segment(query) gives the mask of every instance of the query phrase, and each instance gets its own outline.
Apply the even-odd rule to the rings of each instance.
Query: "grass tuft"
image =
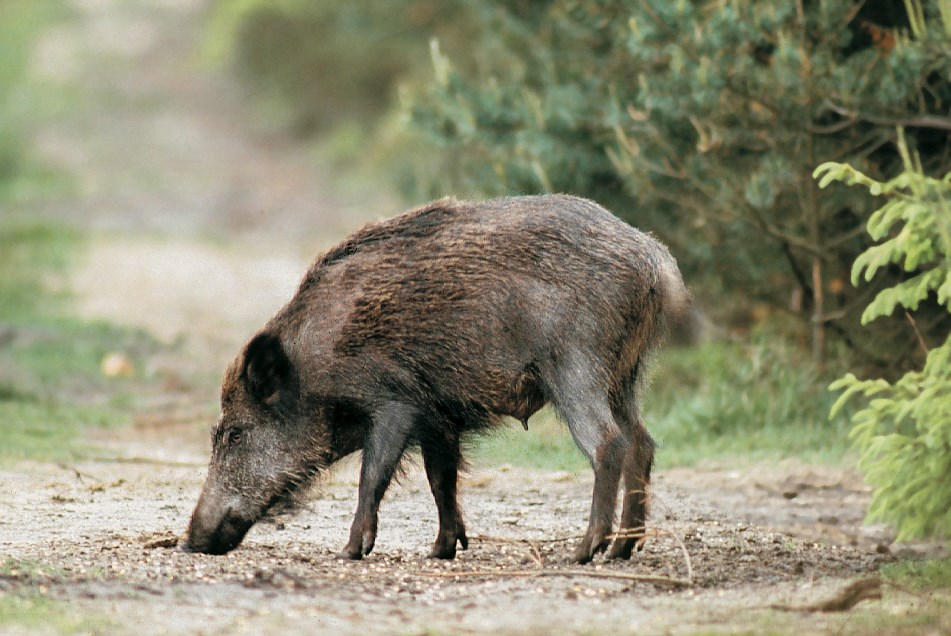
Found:
[[[76,231],[59,226],[9,221],[0,222],[0,420],[3,424],[3,443],[0,447],[0,460],[39,459],[61,460],[83,454],[87,449],[77,443],[84,429],[127,424],[130,418],[126,395],[135,390],[135,378],[105,378],[99,369],[104,356],[113,351],[122,351],[135,361],[153,351],[157,345],[144,334],[101,323],[82,321],[68,316],[68,296],[53,283],[64,276],[74,257],[83,247],[83,237]]]
[[[951,590],[951,556],[940,559],[918,560],[914,561],[908,560],[886,565],[882,569],[882,575],[885,580],[901,587],[913,590]]]
[[[666,352],[658,363],[655,376],[645,399],[646,421],[659,445],[658,458],[660,466],[691,465],[706,461],[718,462],[743,456],[749,460],[767,460],[795,456],[811,461],[827,462],[839,460],[849,449],[850,412],[843,412],[830,422],[829,410],[836,397],[826,389],[838,373],[818,370],[801,349],[774,335],[770,337],[754,337],[752,343],[710,342],[691,349],[677,349]]]
[[[106,634],[113,633],[116,626],[114,620],[103,615],[93,615],[76,611],[66,603],[52,600],[40,591],[0,595],[0,630],[19,628],[25,631],[13,631],[13,633],[89,634]]]
[[[551,408],[547,407],[531,418],[528,431],[523,430],[521,423],[513,419],[507,420],[509,427],[486,436],[473,439],[473,465],[478,466],[507,464],[556,471],[579,471],[588,466],[587,462],[573,441],[564,424],[560,422]]]

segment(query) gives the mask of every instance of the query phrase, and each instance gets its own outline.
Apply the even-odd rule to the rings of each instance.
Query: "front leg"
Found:
[[[342,558],[357,560],[370,553],[374,546],[376,537],[379,506],[416,427],[418,414],[415,408],[399,402],[388,402],[374,412],[364,445],[359,490],[358,504],[348,543],[339,555]]]
[[[461,458],[458,438],[451,433],[447,439],[425,439],[421,444],[425,469],[438,512],[439,524],[438,534],[429,557],[443,559],[453,559],[456,553],[457,542],[464,550],[468,548],[468,541],[461,512],[457,501],[457,487],[458,471]]]

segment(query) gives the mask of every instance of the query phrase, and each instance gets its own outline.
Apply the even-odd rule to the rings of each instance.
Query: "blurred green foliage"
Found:
[[[319,134],[354,121],[369,127],[392,106],[400,83],[428,72],[428,41],[435,33],[452,43],[465,35],[468,12],[463,2],[430,0],[380,0],[356,3],[339,0],[312,2],[304,0],[230,0],[216,4],[206,42],[206,54],[211,60],[229,62],[246,79],[260,105],[272,112],[296,136]]]
[[[9,585],[0,596],[0,631],[7,633],[82,634],[101,634],[115,632],[115,626],[110,618],[92,612],[79,610],[68,603],[51,599],[47,594],[46,589],[50,583],[58,579],[62,573],[40,563],[5,558],[0,564],[0,579],[7,581],[25,580],[30,582],[23,585]]]
[[[849,624],[849,630],[857,634],[942,634],[951,632],[951,558],[916,560],[904,559],[884,565],[881,569],[883,588],[883,599],[880,606],[862,614],[854,613]]]
[[[70,3],[61,0],[0,2],[0,206],[0,420],[3,430],[0,461],[19,458],[63,458],[86,451],[77,441],[84,429],[128,421],[126,382],[105,380],[99,370],[104,354],[124,347],[141,352],[154,345],[147,337],[103,324],[93,324],[72,318],[64,311],[66,296],[59,281],[84,243],[80,233],[62,225],[50,225],[30,220],[24,202],[37,195],[48,195],[52,189],[62,190],[63,177],[39,165],[30,153],[31,138],[38,121],[60,105],[49,103],[50,91],[35,75],[32,65],[39,38],[52,24],[71,15]]]
[[[0,200],[7,197],[27,171],[34,169],[30,162],[28,143],[30,128],[35,118],[39,101],[36,94],[36,85],[30,74],[30,65],[37,36],[43,27],[67,15],[67,8],[62,0],[45,0],[41,2],[0,2],[0,89]]]
[[[951,589],[951,556],[943,559],[932,559],[920,561],[903,561],[885,566],[882,570],[883,577],[887,580],[907,588],[918,591],[923,591],[941,589]],[[951,604],[951,599],[944,598],[945,606]],[[951,616],[950,612],[945,616]]]
[[[47,272],[64,270],[72,255],[75,247],[80,240],[79,234],[73,230],[62,226],[53,226],[12,219],[4,219],[0,227],[0,304],[0,321],[7,323],[27,324],[36,319],[43,311],[43,305],[50,302],[50,297],[56,295],[52,290],[42,291],[38,284]]]
[[[835,398],[826,388],[835,373],[817,367],[800,345],[785,341],[780,334],[756,331],[749,342],[712,342],[688,349],[673,349],[664,353],[653,381],[644,399],[647,424],[659,444],[658,467],[705,462],[727,462],[739,458],[773,460],[794,456],[810,461],[829,462],[839,461],[848,449],[849,410],[839,413],[831,421],[827,414]],[[839,367],[843,363],[838,358],[829,367]]]
[[[446,192],[510,193],[568,190],[603,202],[636,225],[658,232],[671,246],[701,298],[744,298],[782,312],[792,310],[811,330],[815,361],[822,361],[827,331],[883,366],[903,367],[918,349],[915,334],[897,319],[876,330],[858,330],[860,314],[876,288],[854,290],[845,284],[853,258],[869,245],[860,223],[874,199],[866,193],[839,187],[820,197],[810,172],[823,160],[846,160],[875,175],[895,174],[901,166],[894,144],[896,123],[910,123],[909,138],[929,166],[951,166],[951,120],[946,115],[951,96],[951,40],[940,27],[935,1],[837,2],[792,3],[776,0],[753,3],[649,0],[549,0],[545,2],[510,1],[478,4],[473,49],[477,64],[457,68],[453,56],[434,47],[434,79],[411,93],[405,111],[417,140],[429,146],[413,158],[428,165],[419,188],[428,195]],[[939,318],[926,338],[947,329],[950,323]],[[723,319],[745,304],[731,302],[720,312]],[[922,9],[911,21],[907,7]]]
[[[473,438],[470,443],[472,452],[469,454],[471,465],[477,469],[489,466],[513,466],[572,472],[581,471],[587,468],[587,461],[573,441],[566,427],[557,417],[552,408],[545,408],[531,418],[528,430],[523,430],[521,423],[515,420],[507,420],[508,427],[485,436]]]
[[[3,443],[0,447],[0,460],[25,458],[60,459],[87,452],[89,448],[77,442],[88,427],[106,427],[128,422],[130,415],[131,395],[140,388],[134,379],[104,378],[100,370],[101,361],[107,354],[119,351],[136,360],[155,350],[158,345],[146,335],[102,323],[91,323],[70,317],[66,311],[65,295],[54,283],[72,263],[83,242],[81,234],[67,228],[20,220],[0,218],[0,421],[3,427]]]
[[[436,76],[427,84],[408,91],[404,105],[411,131],[430,147],[430,152],[412,158],[427,168],[417,186],[425,197],[451,192],[478,193],[493,195],[547,191],[571,192],[592,197],[643,228],[659,225],[634,210],[632,197],[625,191],[625,179],[616,170],[606,149],[616,143],[614,130],[616,90],[636,89],[636,69],[623,46],[628,33],[627,10],[621,2],[574,2],[560,1],[534,2],[513,1],[475,4],[470,66],[462,66],[440,39],[431,49]]]

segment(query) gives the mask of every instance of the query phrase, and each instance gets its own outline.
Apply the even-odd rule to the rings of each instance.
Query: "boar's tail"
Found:
[[[662,306],[661,310],[664,321],[669,325],[677,324],[685,318],[690,304],[690,295],[685,285],[675,259],[664,250],[663,258],[659,261],[658,273],[662,297]]]

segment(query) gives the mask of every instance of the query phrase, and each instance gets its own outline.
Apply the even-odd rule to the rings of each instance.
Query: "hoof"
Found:
[[[453,560],[455,557],[455,550],[441,550],[433,549],[427,556],[428,559]]]
[[[607,554],[607,559],[612,560],[629,560],[632,554],[634,545],[633,540],[629,539],[622,540],[616,540]]]
[[[468,547],[468,540],[464,530],[460,530],[452,536],[448,537],[442,536],[438,537],[432,549],[427,558],[450,560],[455,558],[457,544],[465,551]]]
[[[363,556],[359,551],[354,553],[344,549],[336,554],[335,557],[338,560],[346,561],[347,560],[361,560]]]
[[[602,535],[599,539],[586,534],[574,552],[571,561],[578,564],[585,564],[590,562],[599,553],[604,552],[607,548],[610,542]]]

